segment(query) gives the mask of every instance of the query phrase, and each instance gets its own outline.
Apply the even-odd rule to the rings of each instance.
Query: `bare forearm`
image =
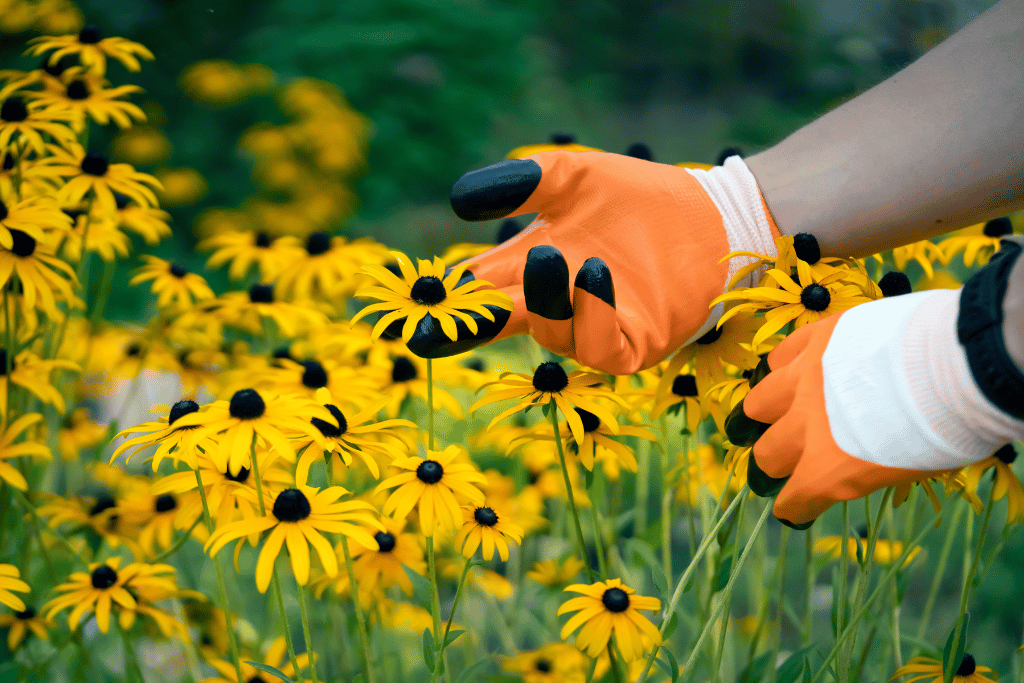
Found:
[[[1004,0],[898,74],[794,133],[781,143],[746,160],[781,230],[787,234],[806,232],[816,236],[825,255],[864,256],[1009,213],[1024,206],[1024,0]]]

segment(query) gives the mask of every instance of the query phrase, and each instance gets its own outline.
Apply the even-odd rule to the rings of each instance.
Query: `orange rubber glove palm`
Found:
[[[464,175],[453,187],[450,200],[457,215],[466,220],[486,220],[537,212],[537,218],[518,235],[471,260],[473,276],[493,283],[512,297],[515,307],[505,327],[495,336],[479,338],[480,343],[529,331],[539,343],[556,353],[612,374],[628,374],[654,365],[678,348],[708,330],[718,317],[709,320],[709,303],[724,291],[730,275],[743,264],[720,262],[729,252],[742,249],[774,254],[774,238],[779,234],[763,202],[755,180],[738,156],[709,171],[686,169],[610,153],[548,151],[505,161]],[[440,335],[423,336],[430,344],[445,345]],[[425,349],[431,355],[445,355],[445,348]],[[409,347],[425,345],[414,338]]]

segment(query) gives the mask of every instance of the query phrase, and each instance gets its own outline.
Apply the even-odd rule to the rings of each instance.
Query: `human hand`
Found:
[[[710,330],[721,311],[708,312],[710,302],[725,290],[730,276],[746,263],[742,258],[720,263],[729,252],[745,250],[774,255],[774,237],[779,234],[764,205],[755,180],[738,156],[709,171],[682,168],[609,153],[549,151],[509,160],[466,174],[452,188],[451,203],[457,215],[466,220],[485,220],[537,212],[537,218],[518,235],[471,260],[474,277],[493,283],[512,297],[515,307],[508,321],[495,337],[479,339],[480,343],[528,332],[545,348],[591,367],[615,374],[628,374],[655,364],[682,345]]]
[[[994,389],[980,369],[974,342],[961,343],[980,329],[976,293],[993,287],[995,269],[1005,269],[1010,254],[1020,253],[1014,245],[961,289],[920,292],[870,302],[801,328],[780,343],[767,357],[770,372],[753,387],[742,403],[747,417],[771,425],[753,445],[750,482],[760,495],[777,495],[773,512],[784,524],[803,529],[835,502],[858,498],[878,489],[925,478],[981,460],[1008,442],[1024,437],[1024,405],[1019,401],[1024,375],[1001,369],[1002,389]],[[965,313],[961,314],[961,294],[969,291]]]

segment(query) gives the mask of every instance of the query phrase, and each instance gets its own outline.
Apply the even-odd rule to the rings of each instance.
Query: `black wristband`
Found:
[[[959,342],[964,347],[972,376],[984,396],[1004,412],[1018,419],[1024,420],[1024,375],[1010,356],[1006,348],[1003,332],[1003,303],[1011,270],[1021,253],[1022,246],[1014,241],[1002,240],[1000,249],[986,266],[973,275],[965,284],[961,292],[957,331]]]

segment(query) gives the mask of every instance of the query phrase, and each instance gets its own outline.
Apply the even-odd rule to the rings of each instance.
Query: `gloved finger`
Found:
[[[782,523],[794,529],[801,530],[809,528],[813,522],[839,499],[835,494],[835,480],[816,469],[810,462],[805,466],[799,466],[793,473],[776,498],[773,513]]]
[[[569,272],[567,263],[559,250],[549,245],[542,245],[531,248],[528,253],[523,274],[523,288],[527,322],[531,334],[537,342],[552,352],[562,356],[575,357],[572,330],[573,307],[569,296]]]
[[[424,358],[439,358],[460,354],[478,346],[490,343],[498,339],[526,332],[526,323],[521,288],[518,292],[519,302],[513,295],[513,304],[520,308],[510,311],[489,305],[484,307],[495,317],[493,321],[476,312],[470,311],[463,312],[476,323],[476,332],[472,331],[467,323],[459,317],[454,317],[457,333],[457,340],[453,342],[443,330],[438,320],[429,314],[420,321],[412,337],[407,343],[408,348],[415,354]],[[397,338],[401,338],[401,325],[406,319],[402,318],[389,326],[386,332],[391,330],[397,323]],[[518,288],[511,288],[513,292]]]
[[[511,297],[513,305],[513,309],[506,324],[500,331],[491,341],[496,341],[509,337],[527,333],[529,329],[523,289],[521,285],[514,285],[500,290]]]
[[[776,346],[768,355],[769,366],[774,369],[793,363],[799,354],[803,352],[814,339],[824,336],[826,340],[830,338],[833,330],[842,315],[835,314],[803,326],[796,330]]]
[[[464,220],[471,221],[490,220],[530,212],[519,210],[542,182],[542,166],[532,158],[509,159],[466,173],[454,184],[450,192],[450,202],[455,213]]]
[[[616,375],[629,375],[639,370],[643,360],[643,351],[636,346],[635,339],[623,330],[622,319],[616,307],[613,278],[607,265],[601,258],[591,257],[585,261],[574,280],[573,304],[573,333],[577,360],[584,365]]]
[[[769,427],[753,446],[752,453],[759,468],[771,478],[780,479],[791,475],[797,466],[803,453],[806,436],[805,431],[805,421],[802,416],[790,415],[784,417]]]
[[[793,363],[779,367],[770,372],[750,390],[743,400],[743,410],[748,417],[764,423],[775,423],[791,409],[795,398],[802,368],[800,363]],[[772,357],[769,353],[769,364]]]

